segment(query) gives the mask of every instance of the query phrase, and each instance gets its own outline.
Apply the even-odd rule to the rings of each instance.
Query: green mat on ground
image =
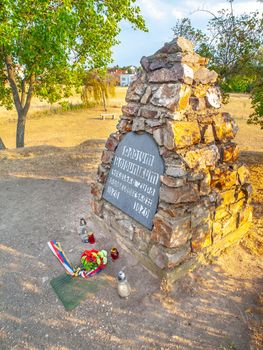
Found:
[[[75,307],[79,305],[81,301],[86,300],[90,297],[98,292],[100,288],[104,287],[109,283],[101,276],[96,275],[86,279],[79,277],[73,277],[65,273],[61,275],[52,279],[50,283],[54,291],[60,300],[67,311],[73,310]]]

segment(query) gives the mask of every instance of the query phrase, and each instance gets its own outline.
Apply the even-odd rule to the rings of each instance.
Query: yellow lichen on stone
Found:
[[[213,117],[213,123],[216,136],[217,141],[218,140],[233,139],[235,136],[238,129],[236,124],[233,118],[232,119],[228,113],[221,113]]]
[[[246,166],[242,165],[243,166],[239,167],[237,172],[238,174],[238,178],[241,185],[248,182],[249,178],[249,171]]]
[[[211,187],[213,188],[217,188],[221,190],[224,190],[232,187],[236,185],[237,181],[237,172],[233,170],[232,171],[227,169],[217,168],[212,172],[211,181]]]
[[[187,85],[182,85],[180,91],[180,96],[178,106],[179,104],[179,111],[185,110],[187,108],[192,91],[190,87]]]
[[[244,198],[240,200],[235,203],[230,205],[229,210],[230,210],[232,214],[236,214],[240,212],[245,203],[245,202]]]
[[[220,206],[216,208],[215,213],[215,221],[220,220],[228,216],[230,216],[228,209],[224,206]]]
[[[238,159],[239,153],[239,149],[237,145],[235,144],[232,144],[225,146],[223,152],[223,162],[234,162]]]
[[[205,97],[208,89],[209,87],[209,85],[198,84],[198,85],[194,87],[193,92],[193,96],[200,98],[201,97]]]
[[[243,225],[248,222],[251,222],[252,220],[252,213],[253,209],[252,206],[248,205],[246,208],[239,213],[239,225]]]
[[[220,193],[221,198],[222,200],[221,205],[225,205],[225,206],[230,204],[236,202],[236,193],[235,189],[230,189],[232,190],[228,190]]]
[[[189,146],[196,144],[200,142],[200,132],[199,127],[197,122],[178,122],[174,121],[172,125],[174,136],[175,147],[177,148],[181,148]]]
[[[229,233],[235,231],[237,228],[237,215],[233,215],[228,218],[225,218],[222,222],[222,235],[224,236]]]

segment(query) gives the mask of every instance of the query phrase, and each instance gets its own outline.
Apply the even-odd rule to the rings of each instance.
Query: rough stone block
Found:
[[[238,225],[241,226],[248,222],[251,222],[252,220],[252,213],[253,209],[252,206],[248,205],[243,209],[243,210],[239,212],[238,217]]]
[[[191,215],[191,228],[195,228],[200,225],[209,221],[211,217],[209,208],[207,208],[202,204],[197,204],[192,208]]]
[[[163,129],[163,143],[165,147],[169,150],[173,150],[175,146],[174,139],[173,125],[171,121],[167,120],[166,123],[165,127]]]
[[[194,80],[196,84],[211,84],[216,82],[218,75],[215,71],[211,71],[205,67],[200,67],[194,74]]]
[[[145,119],[157,118],[159,113],[157,112],[159,111],[148,106],[146,107],[141,107],[139,113],[140,117],[147,118]]]
[[[239,154],[239,148],[237,144],[233,143],[226,143],[228,144],[223,144],[219,147],[220,149],[220,154],[221,162],[227,162],[232,163],[237,161]]]
[[[243,185],[242,186],[242,191],[245,195],[245,197],[247,200],[251,197],[253,190],[252,185],[247,183]]]
[[[145,129],[145,119],[143,118],[134,118],[133,121],[132,127],[132,131],[141,131]]]
[[[119,132],[122,133],[126,133],[131,131],[132,129],[132,121],[128,119],[120,119],[120,120],[116,127]]]
[[[159,245],[153,245],[149,252],[149,255],[152,260],[156,265],[162,269],[166,268],[171,269],[183,262],[189,255],[190,253],[190,244],[188,243],[178,249],[172,249],[166,248],[158,244]]]
[[[134,117],[137,116],[139,109],[139,105],[134,103],[128,103],[127,105],[123,106],[122,105],[122,110],[123,114],[130,117]]]
[[[168,68],[162,68],[149,73],[148,78],[149,76],[149,82],[154,83],[164,83],[179,82],[179,81],[183,82],[187,84],[191,84],[193,81],[194,74],[192,69],[188,65],[179,63],[175,63],[170,69]]]
[[[199,187],[199,191],[201,196],[208,195],[211,191],[211,185],[210,187],[211,181],[211,176],[209,172],[205,172],[207,173],[204,173],[204,178],[200,180]]]
[[[193,231],[191,241],[191,247],[193,252],[201,251],[203,249],[211,245],[212,243],[212,226],[210,222],[204,222],[198,226],[194,229],[191,231]]]
[[[232,170],[225,167],[218,167],[212,170],[211,171],[211,187],[214,188],[221,190],[225,190],[235,186],[237,185],[237,172],[236,170]]]
[[[248,183],[250,174],[249,175],[249,171],[247,167],[243,165],[239,167],[237,171],[238,175],[238,179],[241,186],[242,185],[246,183]]]
[[[228,210],[228,205],[227,207],[224,205],[222,205],[218,207],[215,210],[214,219],[217,221],[224,219],[222,218],[230,217],[231,213],[229,209]]]
[[[161,182],[164,184],[169,187],[180,187],[185,185],[186,183],[186,178],[177,178],[165,175],[163,176],[161,176]]]
[[[189,102],[189,104],[193,111],[200,111],[205,109],[206,107],[206,103],[204,98],[202,97],[190,97]]]
[[[166,267],[166,263],[165,258],[163,251],[163,247],[160,245],[153,245],[149,252],[149,256],[154,263],[160,268],[163,269]]]
[[[212,233],[213,241],[214,241],[219,238],[221,237],[222,231],[221,233],[222,229],[222,225],[221,221],[213,221],[212,224]]]
[[[232,213],[230,214],[236,215],[240,212],[241,212],[243,207],[244,207],[246,203],[245,199],[242,199],[238,201],[237,202],[232,204],[229,207],[229,211]]]
[[[157,128],[161,126],[163,123],[164,122],[160,119],[146,119],[145,122],[146,126],[153,128]]]
[[[160,200],[162,200],[166,202],[167,203],[174,203],[172,204],[181,203],[194,202],[198,200],[199,199],[199,195],[197,187],[191,184],[187,184],[187,185],[178,188],[174,188],[163,185],[161,186],[160,191]]]
[[[175,121],[180,121],[185,120],[186,122],[186,117],[184,113],[182,111],[180,112],[176,111],[172,113],[166,113],[162,116],[165,118]]]
[[[104,166],[101,164],[100,166],[99,164],[98,171],[98,179],[100,183],[105,183],[109,172],[109,169]]]
[[[101,159],[102,163],[107,164],[111,164],[112,161],[114,156],[114,152],[113,151],[105,150],[104,150],[102,154],[102,155]]]
[[[148,249],[151,235],[151,231],[147,230],[146,228],[142,228],[137,226],[135,226],[135,228],[133,240],[137,249],[141,251],[146,252]]]
[[[169,176],[178,177],[183,177],[187,174],[186,169],[184,164],[181,165],[177,164],[173,164],[175,165],[171,165],[167,166],[166,170],[166,174]]]
[[[225,219],[223,219],[222,224],[222,235],[224,236],[230,233],[231,232],[235,231],[237,228],[237,221],[238,219],[236,215],[233,215]]]
[[[221,201],[221,205],[227,206],[228,205],[232,203],[236,202],[236,191],[235,189],[231,189],[226,191],[220,192]]]
[[[213,168],[216,166],[217,162],[219,159],[219,154],[218,149],[215,145],[211,145],[200,149],[198,149],[191,151],[186,152],[182,157],[186,163],[190,168],[191,169],[200,171],[205,169],[208,167]]]
[[[212,86],[211,88],[210,86],[206,93],[206,102],[208,106],[209,107],[219,109],[221,106],[221,95],[220,90],[218,87]]]
[[[163,146],[164,142],[163,129],[161,128],[156,128],[158,129],[153,130],[153,137],[158,145],[161,146]]]
[[[143,56],[140,61],[140,63],[143,69],[147,72],[148,72],[150,64],[150,63],[149,59],[145,56]]]
[[[189,65],[195,70],[197,70],[200,66],[201,65],[205,65],[207,61],[207,59],[203,57],[202,58],[199,54],[192,52],[178,52],[176,53],[167,55],[166,61],[169,63],[179,62],[188,64]]]
[[[192,95],[195,97],[200,98],[205,97],[209,88],[209,85],[197,84],[199,85],[195,85],[192,89]]]
[[[182,148],[190,146],[196,144],[200,142],[200,132],[199,127],[197,122],[180,122],[174,121],[172,124],[173,131],[174,135],[174,139],[175,147],[178,148]]]
[[[175,250],[165,250],[166,265],[168,269],[172,269],[179,265],[180,264],[188,258],[191,250],[190,243],[191,242],[187,242],[185,245]]]
[[[163,201],[161,201],[160,200],[157,214],[161,217],[163,216],[165,217],[180,218],[185,217],[190,215],[190,208],[191,207],[180,204],[169,204]]]
[[[213,114],[209,113],[206,109],[206,111],[202,111],[197,113],[193,115],[192,119],[194,120],[197,120],[200,125],[211,125],[213,121],[212,116],[213,118]],[[188,120],[190,120],[191,118],[189,115]]]
[[[93,213],[99,217],[103,218],[103,207],[104,203],[101,199],[100,201],[96,200],[92,200],[91,203],[91,208]]]
[[[190,87],[187,86],[180,83],[177,83],[173,84],[163,84],[154,92],[152,97],[150,101],[152,104],[158,107],[164,107],[172,111],[180,110],[184,110],[187,107],[189,98],[190,98],[191,91]]]
[[[193,52],[193,44],[188,40],[183,37],[178,37],[169,42],[170,43],[165,43],[165,45],[155,53],[155,55],[159,53],[171,54],[179,52]]]
[[[126,102],[139,102],[146,89],[146,84],[142,83],[139,78],[131,83],[127,91],[126,98],[125,97]]]
[[[152,232],[151,239],[167,247],[178,247],[184,245],[189,239],[191,235],[190,226],[190,217],[187,217],[179,219],[172,219],[168,220],[161,217],[155,216],[153,221],[154,225]]]
[[[132,225],[131,220],[126,219],[122,219],[117,221],[118,225],[121,227],[121,231],[122,233],[126,232],[127,233],[127,237],[131,240],[133,240],[134,234],[134,229],[135,231],[133,224]]]
[[[200,131],[201,137],[201,142],[207,144],[214,142],[214,135],[212,127],[212,125],[206,125],[208,124],[202,125],[204,124],[199,124]]]
[[[102,184],[97,182],[93,182],[91,185],[91,193],[94,198],[98,200],[100,200],[102,198],[103,186]]]
[[[112,133],[109,137],[105,145],[105,146],[108,150],[113,151],[115,150],[120,140],[120,138],[118,134],[116,133]]]
[[[231,118],[230,114],[226,113],[221,113],[219,114],[214,116],[213,119],[213,126],[215,138],[218,141],[227,141],[233,139],[236,135],[238,128],[236,123],[233,118]]]
[[[152,93],[151,87],[149,86],[147,86],[146,90],[143,96],[142,97],[140,102],[143,104],[147,104],[148,103]]]

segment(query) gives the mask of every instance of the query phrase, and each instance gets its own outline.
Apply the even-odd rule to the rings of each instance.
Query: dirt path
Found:
[[[120,247],[121,258],[114,263],[109,263],[106,271],[98,277],[108,282],[107,286],[69,313],[65,311],[52,290],[49,281],[62,272],[62,268],[52,255],[46,243],[49,239],[58,239],[73,262],[77,262],[81,252],[86,248],[80,241],[76,232],[79,217],[88,215],[89,184],[95,175],[95,168],[101,153],[102,142],[98,140],[94,147],[88,142],[74,148],[61,149],[53,147],[40,148],[36,147],[22,150],[1,152],[0,161],[0,218],[1,310],[0,333],[1,349],[61,349],[99,349],[148,350],[175,349],[196,350],[200,349],[251,350],[261,349],[263,343],[260,325],[262,318],[262,282],[263,260],[259,255],[262,251],[262,183],[263,160],[261,154],[243,154],[243,157],[251,159],[252,180],[255,189],[254,194],[255,220],[247,239],[239,246],[229,249],[214,263],[199,269],[176,284],[170,295],[165,295],[159,291],[159,281],[141,267],[135,259]],[[115,276],[118,270],[124,266],[134,291],[128,300],[120,300],[116,294]],[[107,234],[94,227],[98,247],[109,248],[116,244]]]

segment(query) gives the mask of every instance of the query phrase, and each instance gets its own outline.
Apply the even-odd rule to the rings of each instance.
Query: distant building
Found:
[[[108,73],[114,76],[115,77],[116,85],[118,85],[119,87],[120,83],[120,77],[122,74],[126,74],[127,72],[126,70],[113,68],[109,68],[108,71]]]
[[[135,78],[136,74],[121,74],[120,77],[120,86],[124,87],[125,86],[129,86],[133,80]]]

